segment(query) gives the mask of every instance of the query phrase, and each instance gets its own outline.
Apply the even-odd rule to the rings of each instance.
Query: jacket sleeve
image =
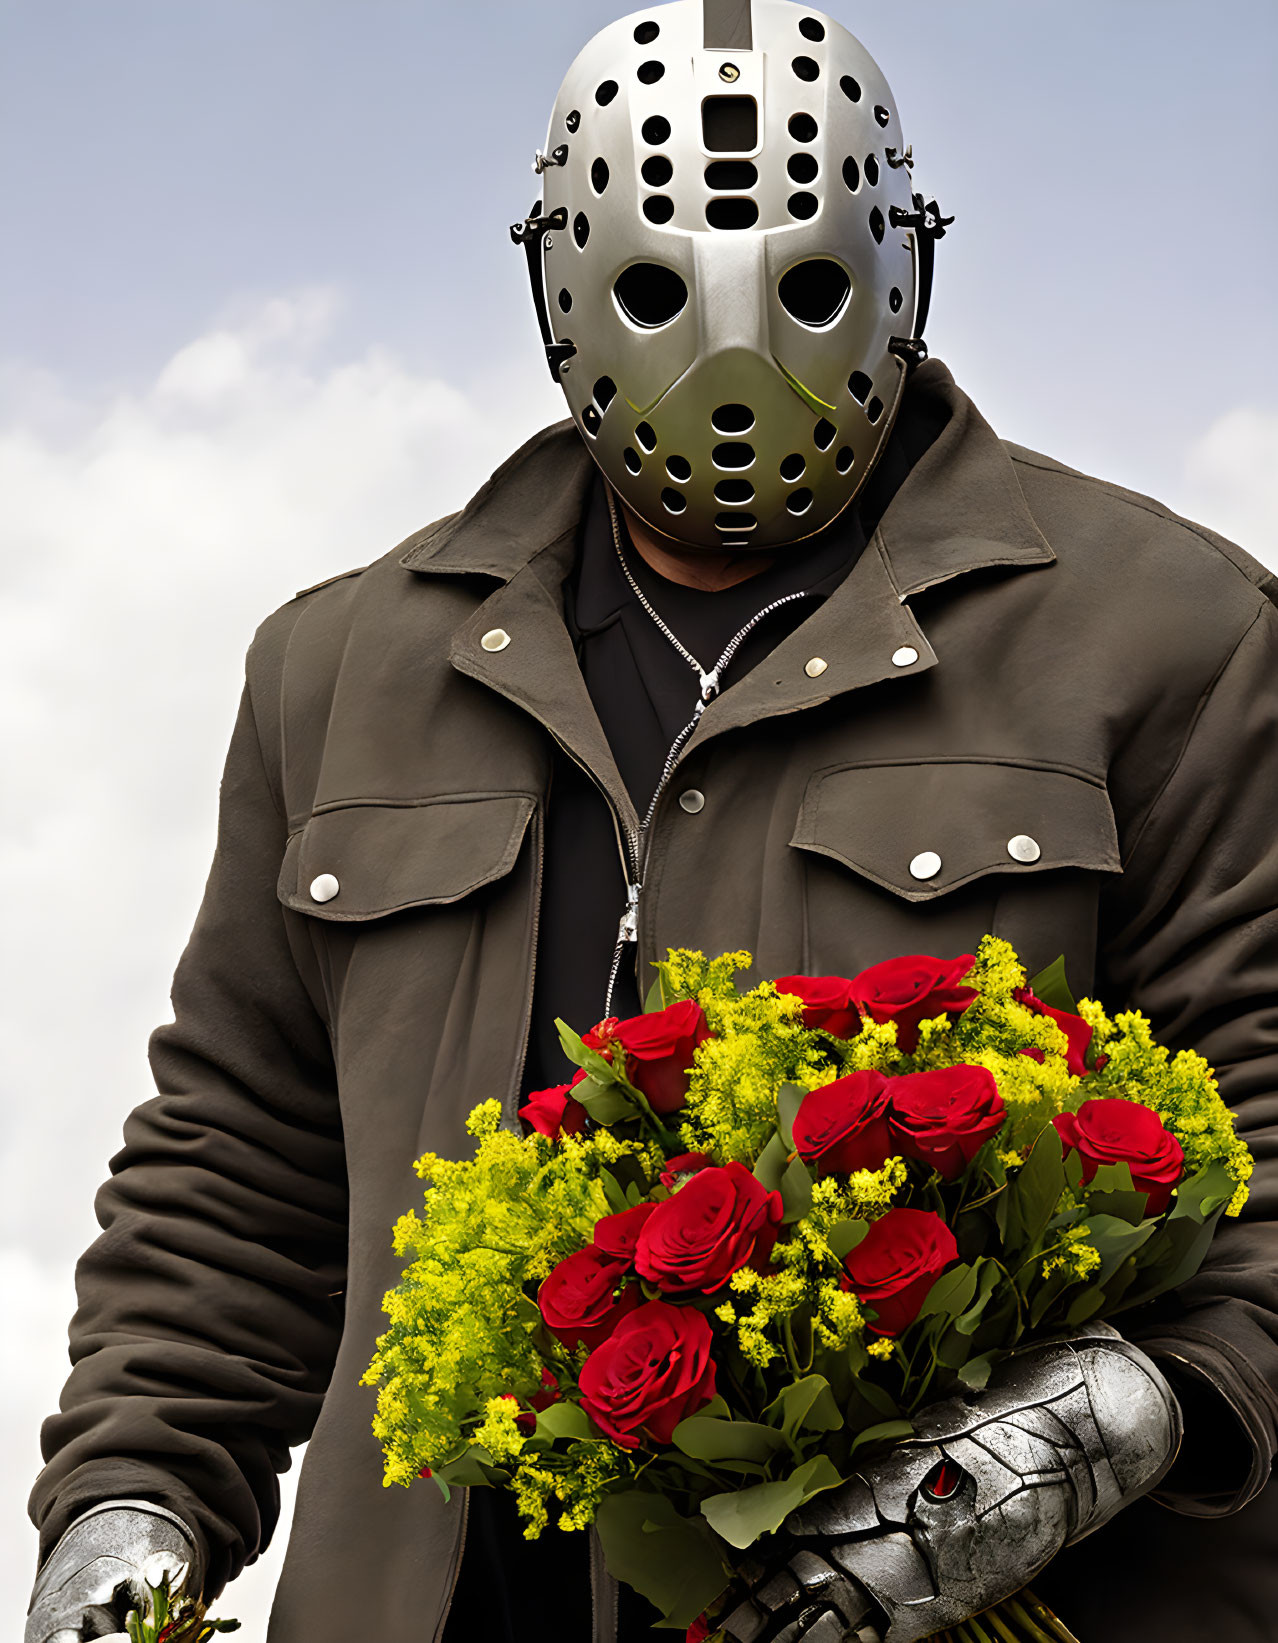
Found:
[[[1210,1517],[1236,1510],[1258,1493],[1270,1476],[1278,1435],[1278,987],[1278,611],[1264,603],[1201,700],[1175,763],[1125,852],[1124,871],[1107,892],[1102,934],[1102,987],[1112,1002],[1144,1011],[1162,1041],[1174,1049],[1197,1049],[1218,1072],[1220,1089],[1256,1159],[1250,1199],[1239,1220],[1223,1219],[1200,1273],[1173,1296],[1119,1321],[1168,1374],[1186,1409],[1185,1449],[1158,1497],[1181,1512]]]
[[[174,1022],[153,1034],[150,1054],[158,1094],[132,1114],[95,1206],[102,1230],[77,1268],[78,1308],[70,1329],[71,1376],[41,1438],[46,1464],[30,1504],[45,1556],[77,1513],[96,1503],[119,1497],[148,1498],[168,1507],[198,1531],[207,1553],[208,1591],[214,1593],[269,1541],[279,1510],[277,1473],[289,1466],[288,1448],[308,1438],[319,1411],[340,1335],[346,1251],[346,1190],[344,1154],[329,1036],[298,975],[275,890],[287,830],[263,757],[251,693],[246,687],[225,768],[216,852],[201,909],[173,985]]]

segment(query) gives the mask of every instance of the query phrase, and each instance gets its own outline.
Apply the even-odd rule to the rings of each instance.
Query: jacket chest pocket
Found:
[[[993,760],[947,760],[847,765],[817,771],[807,785],[790,845],[805,853],[806,959],[813,973],[844,973],[895,954],[923,951],[943,956],[971,949],[989,931],[1011,941],[1034,968],[1064,951],[1073,975],[1090,978],[1095,958],[1097,875],[1122,871],[1111,800],[1102,784],[1069,771]]]

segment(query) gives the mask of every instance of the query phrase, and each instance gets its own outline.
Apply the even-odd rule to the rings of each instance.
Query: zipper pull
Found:
[[[700,688],[701,700],[703,704],[707,703],[719,693],[719,672],[717,666],[709,671],[700,674]]]
[[[637,928],[637,915],[641,886],[633,883],[627,885],[627,907],[620,920],[618,931],[618,944],[637,942],[638,937]]]

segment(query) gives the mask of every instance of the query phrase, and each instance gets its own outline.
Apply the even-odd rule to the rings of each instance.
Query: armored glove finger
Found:
[[[149,1586],[156,1585],[167,1570],[173,1588],[199,1593],[203,1579],[201,1555],[192,1533],[180,1519],[163,1508],[146,1501],[111,1501],[91,1509],[73,1522],[46,1561],[36,1581],[25,1631],[25,1643],[77,1643],[83,1639],[113,1639],[123,1634],[128,1610],[146,1606]]]
[[[1027,1349],[1001,1364],[985,1390],[936,1404],[917,1417],[917,1436],[896,1446],[882,1461],[793,1514],[784,1527],[794,1546],[786,1565],[764,1577],[726,1622],[727,1635],[738,1643],[833,1643],[847,1637],[890,1643],[912,1643],[960,1622],[1021,1589],[1066,1545],[1084,1537],[1157,1483],[1170,1465],[1180,1441],[1180,1412],[1170,1389],[1151,1361],[1105,1325],[1095,1325],[1082,1337]]]

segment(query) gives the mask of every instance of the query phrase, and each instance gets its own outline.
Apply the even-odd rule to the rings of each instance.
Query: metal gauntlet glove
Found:
[[[147,1584],[157,1584],[165,1567],[171,1573],[172,1589],[199,1594],[203,1581],[202,1557],[191,1532],[178,1517],[158,1505],[142,1500],[117,1500],[94,1507],[75,1520],[53,1550],[37,1578],[25,1632],[25,1643],[76,1643],[81,1640],[121,1636],[128,1610],[147,1604]]]
[[[793,1553],[782,1567],[769,1570],[726,1622],[727,1636],[741,1643],[837,1643],[846,1638],[868,1643],[914,1643],[971,1616],[1021,1589],[1063,1548],[1090,1533],[1158,1482],[1173,1460],[1181,1435],[1180,1407],[1153,1362],[1106,1325],[1097,1323],[1069,1341],[1030,1347],[998,1365],[986,1390],[935,1404],[916,1419],[917,1434],[833,1492],[818,1497],[786,1520]]]

